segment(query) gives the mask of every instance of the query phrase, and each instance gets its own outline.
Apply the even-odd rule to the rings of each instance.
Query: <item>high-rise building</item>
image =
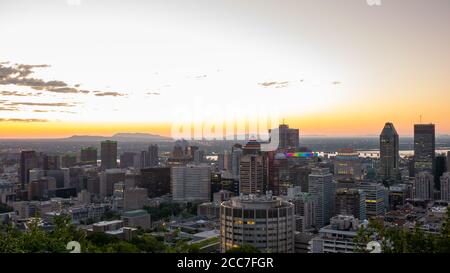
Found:
[[[232,173],[235,177],[239,177],[240,169],[240,160],[243,153],[242,147],[243,146],[239,144],[235,144],[232,148],[231,159],[231,167]]]
[[[450,173],[450,151],[448,151],[447,154],[447,171],[449,171]]]
[[[85,148],[81,148],[80,156],[80,160],[82,163],[86,163],[97,164],[97,148],[93,147],[83,147]]]
[[[391,123],[386,123],[380,135],[380,175],[383,180],[394,180],[398,178],[399,170],[399,158],[400,160],[399,151],[399,136],[393,124]]]
[[[414,127],[414,175],[424,171],[432,173],[434,172],[435,150],[435,124],[416,124]]]
[[[202,150],[195,150],[194,153],[193,159],[195,164],[200,164],[204,162],[205,156],[205,152]]]
[[[107,169],[99,174],[99,187],[100,197],[112,196],[114,189],[114,184],[120,182],[124,182],[125,180],[125,170],[119,169]]]
[[[441,185],[441,200],[445,201],[450,202],[450,172],[445,172],[440,179]]]
[[[385,199],[386,188],[382,185],[377,183],[368,182],[364,182],[358,185],[357,184],[357,189],[361,190],[365,193],[366,211],[366,217],[370,218],[371,217],[375,217],[379,216],[384,215],[385,211],[385,202],[388,202]]]
[[[232,159],[229,151],[225,151],[224,153],[219,153],[218,158],[217,166],[219,171],[224,170],[231,170]]]
[[[248,245],[252,245],[262,252],[271,253],[294,253],[294,238],[295,226],[294,205],[280,198],[269,195],[266,196],[244,195],[238,197],[234,197],[229,200],[222,203],[220,209],[220,238],[221,242],[220,247],[222,253],[239,246]]]
[[[101,167],[104,169],[112,169],[117,168],[117,141],[113,141],[107,140],[101,142]]]
[[[431,173],[427,172],[421,172],[417,174],[416,174],[413,187],[413,195],[414,199],[433,200],[434,198],[434,177]]]
[[[264,160],[263,156],[258,155],[254,154],[248,154],[242,156],[240,160],[240,184],[240,188],[239,192],[243,194],[263,194],[265,185],[264,184]]]
[[[120,168],[124,168],[135,167],[135,159],[137,159],[136,157],[136,153],[132,152],[125,152],[120,155]]]
[[[210,201],[211,183],[211,171],[209,166],[205,165],[189,165],[185,166],[175,166],[171,168],[171,189],[173,201],[178,202],[205,202]]]
[[[60,157],[56,155],[44,155],[43,158],[43,169],[46,170],[56,170],[60,168]]]
[[[75,166],[77,163],[77,158],[76,154],[66,154],[61,157],[61,167],[63,168],[67,168]]]
[[[353,179],[358,180],[362,180],[363,176],[362,169],[362,163],[358,153],[353,149],[340,149],[337,154],[334,160],[334,173],[335,177],[339,180],[349,180]]]
[[[153,198],[162,196],[170,193],[170,168],[164,168],[154,167],[152,168],[140,169],[140,178],[137,184],[139,187],[147,189],[147,193],[149,198]]]
[[[30,170],[38,167],[38,157],[35,151],[22,151],[20,156],[19,177],[19,181],[22,187],[22,189],[26,189],[27,184],[30,182],[29,177],[29,172]]]
[[[282,198],[294,204],[295,212],[296,231],[301,232],[306,232],[313,229],[315,222],[315,213],[314,215],[317,200],[310,194],[306,192],[301,191],[300,187],[296,186],[288,189],[288,194]]]
[[[283,150],[296,149],[299,147],[299,129],[297,129],[289,128],[289,126],[285,124],[281,124],[278,129],[279,131],[279,144],[278,148]]]
[[[333,205],[334,200],[333,185],[333,177],[328,168],[313,168],[309,177],[309,187],[308,191],[317,201],[315,210],[316,220],[315,226],[319,228],[324,226],[329,223],[329,221],[332,215]]]
[[[365,220],[366,218],[365,194],[362,190],[341,188],[336,190],[335,201],[335,215],[349,215],[354,217],[360,220]]]
[[[440,185],[440,179],[443,174],[448,171],[447,166],[447,159],[446,155],[437,155],[435,159],[435,163],[434,180],[435,178],[434,185],[436,190],[440,190],[441,186]]]
[[[150,145],[148,148],[148,159],[149,167],[154,167],[158,166],[159,162],[159,149],[158,145],[154,144],[156,145]]]

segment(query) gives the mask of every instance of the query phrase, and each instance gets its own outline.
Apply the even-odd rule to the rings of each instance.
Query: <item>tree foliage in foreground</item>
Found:
[[[381,241],[382,253],[450,253],[450,206],[447,210],[445,219],[440,234],[434,234],[428,233],[421,229],[419,224],[417,223],[413,230],[400,227],[384,227],[382,223],[375,221],[370,221],[368,228],[361,228],[355,238],[354,242],[360,246],[364,246],[369,242],[374,240]],[[363,247],[358,247],[357,252],[369,252]]]

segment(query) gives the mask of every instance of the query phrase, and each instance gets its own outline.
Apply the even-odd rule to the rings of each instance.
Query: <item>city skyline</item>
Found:
[[[326,1],[246,1],[238,3],[215,1],[206,5],[204,1],[78,1],[29,1],[2,1],[0,12],[0,34],[3,38],[0,47],[0,138],[58,138],[76,135],[95,135],[108,136],[123,132],[140,132],[170,136],[171,126],[180,110],[190,105],[203,110],[229,104],[236,108],[236,115],[247,116],[250,103],[259,106],[272,106],[278,109],[280,116],[294,128],[300,128],[300,135],[349,136],[377,136],[386,122],[393,122],[400,136],[413,136],[415,123],[436,123],[436,135],[450,134],[450,110],[445,99],[450,87],[446,72],[450,70],[450,34],[449,1],[438,0],[428,3],[421,1],[407,1],[383,2],[381,6],[369,6],[366,1],[353,0],[342,3]],[[217,118],[224,118],[226,110],[218,109]]]

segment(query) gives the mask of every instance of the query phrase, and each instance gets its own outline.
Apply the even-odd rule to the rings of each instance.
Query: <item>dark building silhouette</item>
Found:
[[[386,123],[380,135],[380,177],[384,180],[394,180],[398,178],[399,172],[399,136],[393,124],[391,123]]]
[[[35,151],[22,151],[20,157],[20,163],[18,177],[19,175],[19,181],[21,185],[22,189],[27,189],[26,185],[30,182],[29,179],[29,171],[34,168],[37,168],[39,164],[38,163],[38,157]]]
[[[112,169],[117,168],[117,142],[115,141],[106,140],[101,142],[101,165],[102,169]]]
[[[414,173],[415,175],[421,172],[427,172],[432,173],[434,172],[435,154],[435,124],[416,124],[414,127]]]
[[[154,167],[150,168],[141,169],[140,174],[140,179],[138,179],[137,184],[138,187],[147,189],[148,193],[148,197],[151,198],[159,197],[166,194],[170,194],[170,168],[159,168]]]
[[[80,159],[81,162],[84,163],[97,163],[97,148],[93,147],[84,147],[86,148],[81,148]]]
[[[447,159],[446,155],[437,155],[435,159],[435,173],[434,180],[435,189],[439,190],[441,189],[441,185],[440,180],[443,174],[448,171],[447,166]]]

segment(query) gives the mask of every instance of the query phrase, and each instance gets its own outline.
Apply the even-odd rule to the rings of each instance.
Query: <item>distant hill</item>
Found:
[[[100,136],[79,135],[75,135],[67,138],[60,139],[61,141],[82,142],[96,142],[106,140],[113,140],[123,142],[144,142],[167,141],[171,141],[173,138],[158,135],[143,133],[118,133],[110,137]]]

